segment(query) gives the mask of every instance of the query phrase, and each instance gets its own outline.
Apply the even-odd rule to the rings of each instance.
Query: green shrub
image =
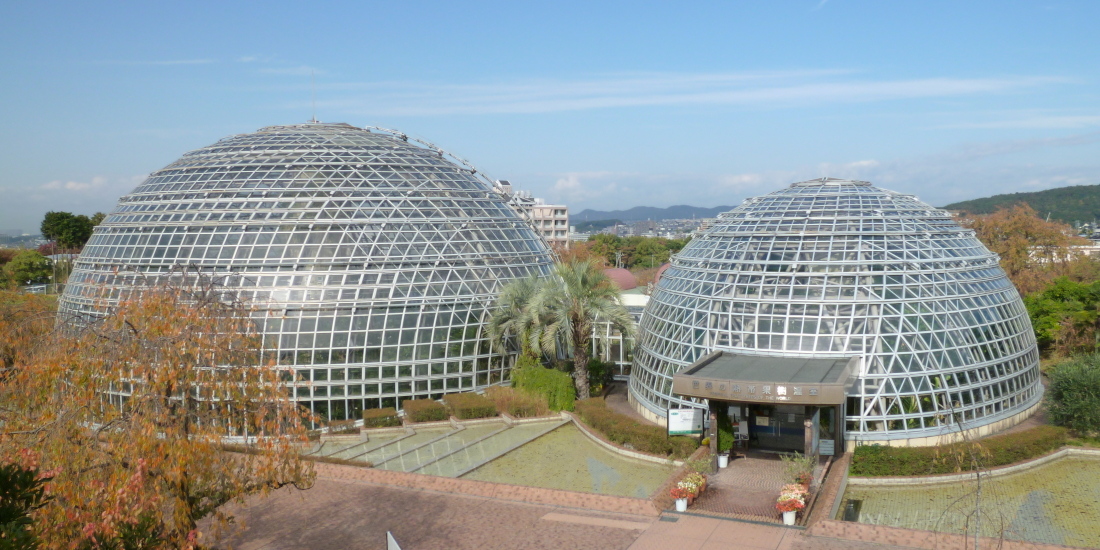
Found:
[[[451,410],[453,415],[457,418],[461,420],[482,418],[496,416],[498,413],[496,406],[491,400],[484,396],[473,393],[456,393],[444,395],[443,400]]]
[[[593,357],[589,359],[588,367],[590,391],[591,395],[600,395],[603,391],[613,380],[615,366],[613,363],[605,362],[597,357]]]
[[[533,365],[529,359],[521,357],[512,373],[513,387],[545,397],[549,408],[554,411],[567,410],[573,410],[573,403],[577,397],[572,377],[566,373],[558,370],[545,368],[537,364],[536,359]]]
[[[412,422],[419,422],[440,421],[448,419],[448,413],[446,407],[437,401],[430,399],[413,399],[404,401],[403,406],[405,413],[407,419]]]
[[[392,407],[364,410],[363,414],[364,422],[364,428],[374,428],[400,426],[401,422],[396,409]]]
[[[534,417],[548,415],[550,411],[545,397],[515,388],[494,386],[487,389],[485,393],[486,397],[493,401],[499,411],[505,412],[511,416],[518,418]]]
[[[668,437],[666,429],[659,426],[643,424],[628,416],[614,412],[606,407],[606,403],[601,398],[591,398],[576,402],[576,412],[583,422],[595,430],[603,434],[605,438],[615,443],[643,452],[680,458],[688,456],[698,447],[698,443],[692,438],[680,436]]]
[[[877,445],[865,445],[857,447],[853,455],[850,472],[854,476],[917,476],[952,473],[971,470],[975,467],[970,455],[979,455],[981,467],[987,468],[1011,464],[1044,455],[1065,445],[1067,441],[1065,429],[1051,426],[1040,426],[1029,430],[989,437],[974,442],[980,446],[979,450],[968,448],[966,442],[934,447],[893,447]]]
[[[1100,432],[1100,354],[1080,356],[1058,364],[1049,375],[1050,383],[1047,395],[1047,410],[1051,421],[1055,424],[1067,427],[1084,436]]]

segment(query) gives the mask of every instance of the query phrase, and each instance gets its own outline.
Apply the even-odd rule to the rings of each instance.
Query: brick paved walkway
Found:
[[[774,507],[775,502],[784,483],[784,473],[783,464],[778,455],[751,452],[747,458],[739,458],[730,462],[728,467],[708,477],[707,489],[694,503],[689,509],[691,513],[714,514],[757,521],[782,523]]]
[[[603,548],[621,550],[630,546],[642,530],[654,521],[654,517],[597,513],[574,509],[363,483],[321,479],[309,491],[281,490],[266,499],[253,499],[248,508],[236,513],[245,526],[244,530],[222,542],[219,547],[240,550],[358,550],[385,549],[385,531],[390,530],[404,550],[517,549],[521,548],[548,549]]]
[[[580,548],[598,550],[706,550],[729,549],[762,550],[901,550],[906,549],[949,550],[961,547],[959,539],[925,532],[824,520],[805,530],[707,517],[667,514],[660,520],[654,517],[594,512],[580,509],[510,501],[361,482],[322,479],[310,491],[282,490],[265,499],[254,498],[247,509],[236,512],[245,529],[216,546],[241,550],[369,550],[385,548],[385,531],[390,530],[404,550],[523,549],[571,550]],[[1022,544],[1009,542],[1002,550],[1026,550]],[[1054,550],[1061,547],[1026,545],[1027,550]],[[992,541],[986,541],[986,548],[996,548]]]
[[[628,400],[628,390],[626,382],[616,381],[613,384],[605,399],[606,406],[615,412],[625,415],[645,425],[656,425],[638,413],[631,405]]]

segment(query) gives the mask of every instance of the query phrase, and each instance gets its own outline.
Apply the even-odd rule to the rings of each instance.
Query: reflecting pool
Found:
[[[998,537],[1002,531],[1006,539],[1085,547],[1100,547],[1100,458],[1084,457],[1065,457],[1023,472],[983,479],[981,483],[981,529],[984,536]],[[952,533],[974,533],[977,484],[973,480],[963,483],[935,484],[901,487],[849,485],[837,515],[842,517],[850,499],[862,501],[858,522]]]

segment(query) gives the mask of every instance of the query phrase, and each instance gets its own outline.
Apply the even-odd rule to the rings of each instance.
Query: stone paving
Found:
[[[690,512],[705,514],[715,514],[744,519],[777,523],[782,522],[774,507],[776,499],[785,483],[783,464],[778,455],[761,453],[749,453],[748,458],[739,458],[730,462],[728,467],[708,477],[707,489],[689,508]]]
[[[242,550],[346,550],[385,549],[386,531],[391,531],[403,550],[522,549],[627,548],[635,541],[642,526],[649,527],[654,517],[584,512],[582,516],[566,508],[361,483],[321,479],[308,491],[280,490],[267,499],[254,499],[249,507],[237,513],[246,528],[220,543],[218,547]],[[570,521],[571,515],[580,521]]]
[[[570,550],[581,548],[599,550],[706,550],[729,549],[764,550],[855,550],[919,548],[929,550],[964,549],[962,538],[896,528],[822,520],[806,530],[693,515],[665,514],[660,518],[654,516],[598,512],[576,507],[530,503],[327,477],[323,471],[314,488],[306,491],[283,489],[267,498],[252,498],[247,509],[235,510],[243,529],[214,546],[218,548],[244,550],[275,550],[384,549],[386,530],[392,531],[403,550],[525,549]],[[1001,550],[1053,550],[1057,547],[1006,542]],[[982,548],[997,548],[996,541],[985,541]],[[438,477],[448,482],[463,481]]]

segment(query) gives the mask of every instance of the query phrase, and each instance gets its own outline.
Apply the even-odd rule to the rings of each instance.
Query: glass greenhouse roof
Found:
[[[720,215],[715,225],[695,238],[674,258],[658,284],[640,322],[630,388],[637,401],[661,416],[668,407],[689,406],[695,401],[672,393],[673,374],[714,350],[799,357],[863,357],[858,381],[846,404],[848,436],[864,440],[921,437],[942,433],[958,420],[979,426],[1025,411],[1041,398],[1037,350],[1030,322],[1017,291],[998,265],[998,258],[979,242],[973,231],[960,227],[949,213],[921,202],[915,197],[873,187],[867,182],[825,178],[798,183],[767,195],[751,198],[730,212]]]
[[[266,127],[254,133],[231,136],[187,154],[153,174],[120,201],[94,233],[75,265],[60,306],[63,312],[100,314],[129,288],[158,282],[180,264],[221,276],[259,311],[255,318],[269,345],[278,349],[281,363],[295,366],[301,384],[294,392],[324,418],[356,418],[362,408],[396,405],[401,398],[434,396],[486,385],[504,377],[500,355],[492,350],[482,330],[482,319],[503,283],[534,273],[549,274],[553,259],[545,242],[472,167],[432,146],[418,147],[398,132],[362,129],[345,124],[306,124]]]

